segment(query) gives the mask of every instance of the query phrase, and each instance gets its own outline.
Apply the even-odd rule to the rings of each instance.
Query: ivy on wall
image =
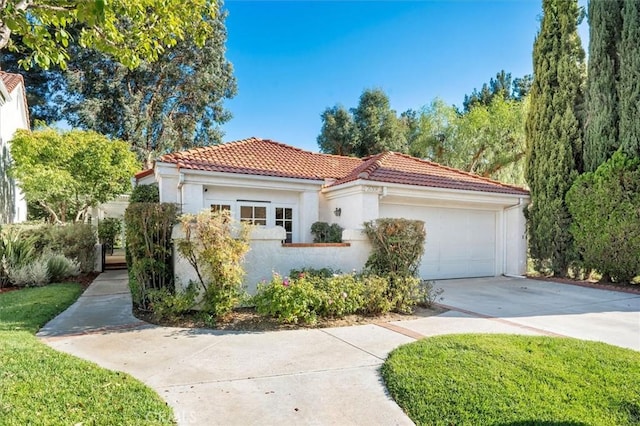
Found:
[[[12,223],[14,219],[15,205],[16,185],[14,180],[8,173],[11,163],[11,159],[8,147],[3,144],[0,154],[0,224]]]

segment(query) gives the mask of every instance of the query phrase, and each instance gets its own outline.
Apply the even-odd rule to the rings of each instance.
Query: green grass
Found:
[[[39,341],[34,335],[39,328],[75,301],[82,291],[78,284],[56,284],[45,287],[21,290],[0,294],[0,425],[115,425],[174,424],[172,411],[158,395],[140,382],[125,374],[110,371],[69,355],[57,352]]]
[[[416,424],[423,425],[640,425],[640,353],[600,343],[563,338],[498,335],[448,335],[425,339],[399,348],[392,352],[382,368],[382,375],[390,394]]]

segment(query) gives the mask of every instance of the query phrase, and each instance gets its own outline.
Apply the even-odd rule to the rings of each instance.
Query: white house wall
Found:
[[[300,269],[305,267],[320,268],[330,268],[344,272],[361,271],[368,257],[370,250],[370,244],[366,236],[356,230],[344,230],[343,239],[349,245],[325,247],[320,247],[311,245],[304,247],[291,247],[283,246],[282,241],[285,233],[283,227],[274,228],[258,228],[254,229],[251,236],[250,249],[245,258],[243,265],[246,272],[243,283],[250,294],[255,294],[258,283],[265,281],[269,281],[275,272],[285,277],[293,269]],[[197,279],[195,272],[185,259],[174,251],[174,271],[177,288],[184,288],[189,282]],[[179,226],[175,226],[173,235],[174,241],[182,238],[183,234]]]
[[[0,136],[2,145],[9,146],[11,141],[17,129],[28,129],[28,122],[26,121],[27,111],[25,111],[24,96],[23,86],[20,84],[11,92],[10,96],[0,108]],[[15,192],[15,203],[14,216],[12,222],[22,222],[27,220],[27,204],[24,195],[18,185]]]

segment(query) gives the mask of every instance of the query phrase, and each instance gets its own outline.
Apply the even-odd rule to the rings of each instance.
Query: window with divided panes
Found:
[[[293,231],[293,208],[277,207],[275,209],[275,225],[280,226],[284,228],[286,232],[286,236],[285,243],[292,243]]]

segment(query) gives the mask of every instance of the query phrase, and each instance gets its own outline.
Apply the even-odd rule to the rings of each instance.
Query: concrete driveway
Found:
[[[438,281],[436,286],[444,289],[442,304],[461,310],[487,317],[498,318],[511,324],[521,325],[550,333],[582,339],[599,341],[640,351],[640,295],[529,279],[497,277]]]
[[[390,323],[323,329],[308,329],[255,333],[242,333],[152,326],[141,322],[131,315],[131,303],[125,273],[113,271],[101,274],[75,304],[44,327],[39,334],[43,341],[54,348],[94,362],[104,367],[129,373],[155,389],[173,408],[180,425],[278,425],[287,424],[334,425],[397,425],[412,424],[410,420],[387,394],[377,371],[389,352],[398,346],[426,336],[453,333],[502,333],[562,335],[606,341],[639,350],[640,296],[534,281],[503,278],[439,281],[436,285],[445,289],[443,302],[457,308],[440,315]],[[148,413],[147,419],[156,419],[157,413]]]

